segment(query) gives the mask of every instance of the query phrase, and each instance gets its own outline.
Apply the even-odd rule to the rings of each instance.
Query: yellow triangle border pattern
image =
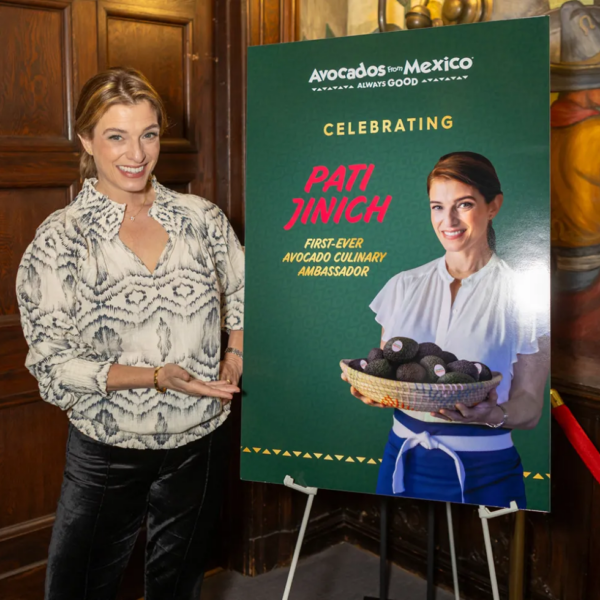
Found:
[[[342,454],[332,454],[319,452],[294,450],[272,449],[241,445],[241,453],[245,454],[278,457],[288,457],[304,459],[309,459],[316,458],[324,461],[344,463],[350,465],[378,465],[382,463],[382,458],[376,457],[355,456]],[[544,473],[528,471],[524,471],[523,475],[524,479],[547,481],[551,479],[551,473]]]

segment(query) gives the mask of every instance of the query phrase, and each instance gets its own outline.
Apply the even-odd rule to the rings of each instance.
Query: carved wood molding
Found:
[[[300,17],[299,6],[300,0],[280,0],[280,42],[290,42],[300,40],[299,35]]]
[[[33,570],[46,564],[46,552],[55,518],[54,513],[38,518],[0,529],[0,580],[12,578]]]
[[[25,393],[0,398],[0,410],[15,407],[17,406],[39,402],[43,402],[39,395],[37,388]]]
[[[16,524],[16,525],[5,527],[0,529],[0,544],[5,543],[6,541],[16,537],[20,537],[40,530],[52,527],[55,519],[55,514],[54,513],[37,518]]]
[[[23,7],[34,7],[56,9],[63,9],[71,6],[75,0],[7,0],[0,2],[0,5],[15,5]]]
[[[299,37],[300,24],[299,5],[299,0],[249,0],[247,4],[247,26],[249,45],[259,45],[297,41]]]
[[[575,384],[557,377],[552,377],[552,385],[563,395],[572,396],[576,397],[576,402],[580,404],[588,406],[589,408],[600,409],[600,390],[597,388],[587,386],[579,384]],[[568,399],[567,404],[571,403]]]

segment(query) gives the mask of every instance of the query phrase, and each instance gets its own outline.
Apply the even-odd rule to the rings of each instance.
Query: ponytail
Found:
[[[93,178],[97,178],[97,170],[93,156],[89,154],[84,150],[82,150],[80,158],[80,174],[82,179]]]
[[[488,224],[487,233],[487,240],[490,250],[495,253],[496,251],[496,234],[492,224],[492,220],[490,220]]]

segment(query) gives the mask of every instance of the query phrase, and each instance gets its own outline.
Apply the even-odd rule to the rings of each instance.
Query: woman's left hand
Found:
[[[225,359],[220,362],[220,381],[226,382],[233,385],[238,386],[238,384],[242,374],[243,362],[239,357],[227,354]]]
[[[495,389],[490,391],[487,399],[472,407],[468,407],[459,402],[455,406],[456,410],[448,409],[442,409],[438,412],[430,413],[434,416],[450,421],[464,423],[495,424],[499,423],[503,420],[504,415],[497,403],[498,395]]]

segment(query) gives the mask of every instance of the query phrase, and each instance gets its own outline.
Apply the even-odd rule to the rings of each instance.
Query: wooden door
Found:
[[[15,279],[19,261],[35,230],[49,214],[71,202],[79,188],[79,148],[74,131],[74,110],[80,88],[91,75],[109,66],[126,65],[141,69],[165,98],[170,122],[156,174],[161,182],[178,190],[214,197],[214,164],[212,3],[198,0],[121,0],[117,2],[86,0],[0,0],[0,489],[0,597],[4,600],[41,600],[47,549],[62,477],[67,424],[64,413],[40,400],[36,382],[23,367],[27,348],[22,335],[15,293]],[[127,597],[135,598],[141,595],[141,577]]]

